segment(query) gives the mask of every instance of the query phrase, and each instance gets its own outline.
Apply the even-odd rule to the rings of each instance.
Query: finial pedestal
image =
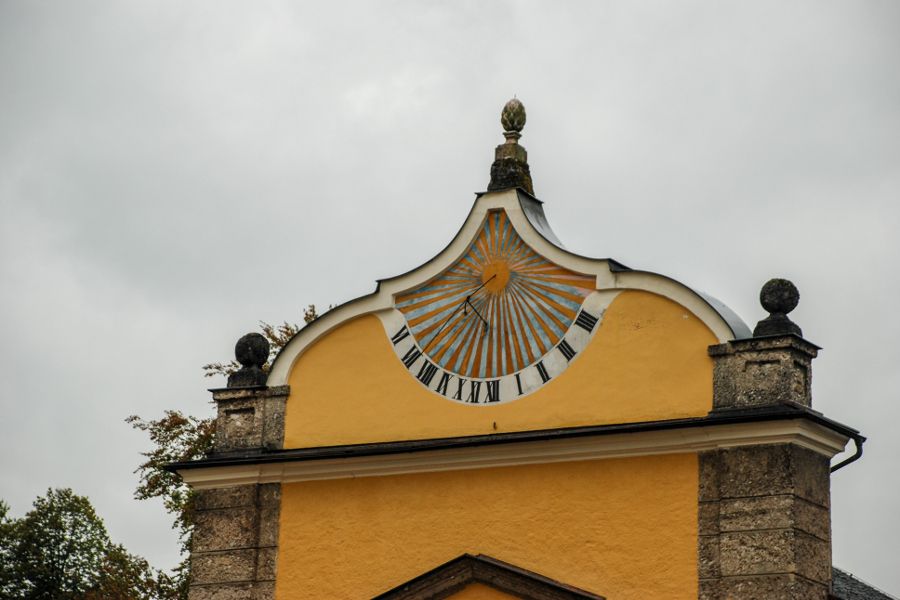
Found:
[[[495,150],[495,159],[491,167],[491,178],[487,191],[495,191],[512,188],[521,188],[534,196],[534,191],[525,148],[518,144],[526,119],[525,107],[519,100],[514,98],[505,105],[501,113],[501,123],[504,128],[505,143],[497,146]]]
[[[710,346],[709,354],[714,360],[713,409],[739,409],[786,404],[794,404],[811,407],[811,362],[817,355],[819,348],[801,337],[801,329],[786,316],[798,305],[799,293],[793,283],[784,279],[772,279],[763,286],[760,295],[760,303],[771,315],[756,325],[753,337]]]

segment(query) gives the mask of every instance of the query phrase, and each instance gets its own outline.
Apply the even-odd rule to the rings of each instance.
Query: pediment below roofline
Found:
[[[378,281],[374,292],[336,307],[302,329],[281,351],[273,364],[268,380],[269,386],[286,385],[293,366],[306,349],[328,332],[357,317],[391,309],[398,295],[423,285],[445,272],[470,250],[489,214],[503,211],[519,238],[539,255],[565,269],[594,278],[596,290],[638,290],[654,293],[676,302],[697,316],[721,342],[750,336],[749,328],[724,304],[663,275],[631,269],[612,259],[591,258],[572,253],[563,247],[547,221],[540,201],[521,190],[509,189],[479,194],[463,225],[448,245],[434,257],[418,267],[400,275]]]
[[[476,555],[464,554],[440,566],[377,596],[372,600],[423,600],[431,598],[483,597],[524,598],[539,598],[545,600],[604,600],[604,597],[554,580],[533,572],[482,554]],[[483,585],[500,593],[483,595],[464,595],[466,589],[474,585]]]

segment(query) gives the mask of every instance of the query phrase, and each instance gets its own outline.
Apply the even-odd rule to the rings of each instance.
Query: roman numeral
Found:
[[[457,390],[453,397],[454,399],[458,400],[462,400],[463,387],[467,380],[460,378],[458,380]]]
[[[542,362],[543,361],[538,361],[535,366],[539,373],[543,383],[548,382],[551,378]]]
[[[470,386],[470,393],[466,401],[470,403],[478,403],[479,401],[480,394],[482,382],[473,380]]]
[[[520,376],[520,373],[516,373],[515,376],[518,390],[518,394],[521,396],[523,393],[522,384]]]
[[[499,388],[500,380],[491,380],[486,382],[486,402],[498,402],[500,399],[500,386]]]
[[[437,367],[429,362],[430,361],[425,360],[418,373],[417,377],[426,387],[430,385],[430,383],[437,371]]]
[[[391,339],[393,345],[397,345],[401,341],[410,335],[410,331],[409,331],[408,327],[404,326],[401,330],[396,333]]]
[[[564,338],[558,345],[557,347],[564,356],[567,361],[571,361],[571,359],[575,357],[576,352],[568,343]]]
[[[582,328],[590,333],[592,331],[598,320],[597,318],[583,310],[581,310],[578,315],[576,319],[575,324]]]
[[[435,391],[445,396],[447,393],[447,389],[451,376],[449,373],[443,372],[440,379]]]
[[[415,346],[412,346],[406,353],[402,359],[402,361],[408,370],[412,367],[412,366],[418,359],[421,355],[421,351]]]

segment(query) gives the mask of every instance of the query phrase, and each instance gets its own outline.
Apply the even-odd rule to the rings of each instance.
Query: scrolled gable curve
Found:
[[[269,386],[287,385],[290,373],[299,357],[319,339],[348,321],[369,314],[382,315],[392,310],[397,296],[423,285],[446,270],[463,257],[479,234],[487,216],[492,211],[503,210],[515,231],[527,245],[544,258],[566,269],[595,277],[597,291],[641,290],[657,294],[678,303],[698,317],[722,343],[741,336],[746,327],[719,303],[673,279],[650,272],[632,270],[611,259],[590,258],[572,253],[562,247],[549,229],[539,201],[513,189],[478,196],[463,225],[453,239],[438,255],[407,273],[378,281],[375,291],[334,308],[299,331],[282,349],[273,363],[267,382]]]

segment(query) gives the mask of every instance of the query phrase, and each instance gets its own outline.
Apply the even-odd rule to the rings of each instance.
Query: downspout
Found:
[[[863,444],[866,439],[864,436],[858,435],[852,438],[854,441],[856,450],[854,454],[836,465],[831,467],[830,472],[832,473],[857,460],[862,457],[863,451]]]

